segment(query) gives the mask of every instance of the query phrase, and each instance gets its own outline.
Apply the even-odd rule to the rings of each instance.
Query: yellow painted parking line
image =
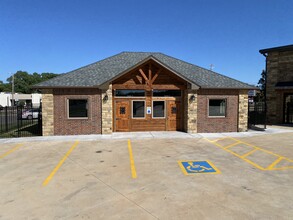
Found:
[[[210,140],[210,142],[217,142],[221,140],[227,139],[229,137],[222,137],[224,138],[220,138],[215,140]]]
[[[133,179],[137,178],[137,176],[134,162],[132,150],[131,143],[130,139],[128,139],[128,147],[130,160],[130,164],[131,168],[132,178],[135,178]]]
[[[293,166],[289,166],[285,167],[273,168],[269,169],[271,170],[280,170],[293,169]]]
[[[67,158],[78,144],[79,144],[79,141],[75,141],[71,148],[69,150],[65,155],[60,161],[51,173],[44,181],[42,185],[45,186],[48,184],[55,174],[65,161]]]
[[[230,137],[230,139],[241,142],[242,143],[249,146],[254,147],[254,148],[267,153],[277,157],[280,157],[287,158],[285,159],[291,162],[293,162],[293,160],[289,159],[290,158],[283,157],[283,156],[267,150],[251,144],[247,143],[243,141],[238,140],[234,138]]]
[[[18,149],[22,146],[23,146],[23,144],[19,144],[17,145],[12,149],[1,155],[0,154],[0,159],[1,159],[12,153]]]
[[[273,168],[275,167],[273,166],[276,166],[280,161],[284,159],[283,157],[279,157],[279,158],[272,163],[272,164],[267,167],[268,170],[269,168],[269,170]]]
[[[244,158],[250,155],[260,149],[254,149],[249,152],[241,156],[241,158]]]
[[[274,167],[282,160],[286,160],[290,162],[293,162],[293,160],[290,159],[283,156],[279,155],[275,153],[261,148],[245,142],[239,140],[231,137],[227,137],[235,141],[237,143],[234,143],[225,147],[216,142],[210,140],[206,138],[205,139],[211,143],[230,153],[239,158],[252,165],[257,168],[261,170],[279,170],[292,169],[293,167],[293,166],[280,167],[276,168]],[[248,156],[259,150],[274,156],[279,157],[274,162],[267,167],[263,167],[246,158]],[[243,144],[254,148],[254,149],[247,153],[243,155],[240,155],[231,150],[230,150],[227,148],[238,144]]]
[[[239,144],[241,144],[241,142],[237,141],[239,142],[234,143],[224,147],[226,149],[230,148],[231,147],[235,146]]]
[[[212,143],[215,145],[228,152],[239,158],[252,165],[261,170],[265,170],[265,168],[260,166],[260,165],[257,164],[245,158],[242,158],[241,155],[239,155],[236,153],[228,149],[226,149],[221,145],[217,143]],[[206,140],[210,142],[207,138]]]

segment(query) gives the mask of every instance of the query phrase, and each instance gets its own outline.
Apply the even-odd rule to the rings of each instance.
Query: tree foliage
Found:
[[[40,74],[35,72],[32,74],[27,73],[29,72],[23,71],[17,71],[14,75],[14,89],[15,93],[20,93],[29,94],[37,91],[36,89],[32,89],[31,86],[38,83],[48,80],[57,76],[58,76],[58,74],[50,73],[42,73]],[[0,92],[11,92],[12,90],[12,84],[13,78],[12,76],[8,78],[7,79],[7,83],[2,83],[4,82],[0,81]]]
[[[258,86],[260,90],[260,93],[258,93],[256,98],[258,102],[259,101],[265,101],[266,84],[266,80],[267,74],[265,70],[263,70],[261,74],[261,77],[258,82]]]
[[[3,83],[3,81],[0,81],[0,92],[6,92],[11,91],[11,86],[7,83]]]

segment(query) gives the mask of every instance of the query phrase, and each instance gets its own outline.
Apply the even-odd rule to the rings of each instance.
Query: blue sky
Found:
[[[265,65],[265,58],[257,51],[264,48],[293,44],[293,1],[289,0],[184,0],[150,0],[146,1],[138,0],[109,0],[105,1],[69,0],[17,0],[0,0],[0,80],[5,81],[10,75],[18,70],[28,71],[29,73],[38,72],[64,73],[113,55],[123,51],[142,51],[161,52],[208,69],[212,63],[215,71],[247,83],[256,84]]]

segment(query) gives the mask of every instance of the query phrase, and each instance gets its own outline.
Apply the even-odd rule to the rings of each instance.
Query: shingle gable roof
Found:
[[[248,89],[255,88],[247,84],[212,71],[200,67],[183,61],[166,55],[161,53],[141,52],[123,52],[113,56],[64,74],[50,80],[35,85],[34,87],[39,88],[62,87],[98,87],[105,83],[110,81],[114,78],[128,71],[137,65],[147,60],[152,59],[169,69],[186,80],[202,88],[213,88]]]

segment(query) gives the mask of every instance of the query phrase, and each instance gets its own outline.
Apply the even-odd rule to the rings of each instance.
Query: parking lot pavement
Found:
[[[225,134],[216,136],[195,136],[188,138],[145,137],[141,138],[117,139],[80,140],[73,137],[63,140],[38,141],[16,143],[12,142],[1,144],[0,151],[0,219],[293,219],[293,190],[292,186],[293,172],[292,154],[293,142],[292,133],[284,133],[274,132],[274,134],[266,134],[236,137],[229,136]],[[212,167],[208,167],[208,163],[200,164],[204,161],[210,161],[220,173],[212,174]],[[187,161],[179,167],[178,161]],[[132,175],[135,168],[136,176]],[[182,167],[186,170],[184,174]]]

